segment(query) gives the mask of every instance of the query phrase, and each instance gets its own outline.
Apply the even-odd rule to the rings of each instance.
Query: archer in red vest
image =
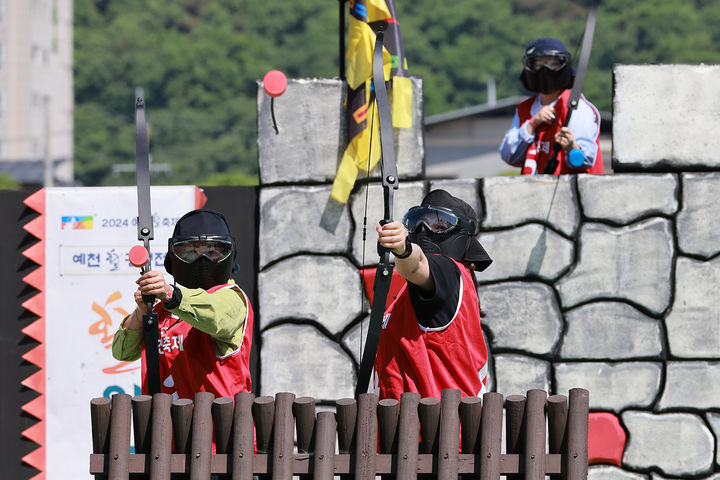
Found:
[[[230,275],[237,266],[235,242],[225,218],[221,213],[206,209],[192,210],[179,219],[169,240],[164,266],[177,283],[168,286],[162,273],[157,271],[146,272],[137,280],[138,288],[135,293],[136,309],[124,319],[113,339],[112,353],[117,360],[134,361],[142,357],[142,391],[148,393],[145,347],[142,334],[142,316],[147,309],[141,295],[153,295],[158,299],[152,309],[158,313],[159,336],[158,345],[161,391],[170,394],[175,398],[194,398],[195,392],[206,391],[214,393],[216,397],[233,397],[235,393],[252,390],[249,363],[253,323],[253,311],[247,296],[234,282]]]
[[[575,75],[570,54],[561,40],[545,37],[534,40],[528,45],[523,60],[523,71],[520,78],[526,90],[538,93],[518,105],[511,127],[506,133],[500,148],[501,158],[510,165],[522,168],[522,174],[530,175],[544,172],[545,167],[552,155],[554,142],[561,147],[558,157],[559,163],[553,174],[586,173],[600,174],[604,172],[603,162],[599,144],[600,116],[597,108],[581,95],[577,110],[572,113],[568,127],[563,127],[568,111],[567,105]]]
[[[475,236],[477,232],[476,214],[471,206],[443,190],[434,190],[425,197],[420,205],[409,209],[402,222],[396,221],[376,227],[380,245],[391,250],[395,258],[395,270],[407,281],[386,311],[374,366],[374,383],[379,397],[400,399],[402,392],[417,392],[423,397],[440,398],[442,389],[453,388],[461,390],[463,396],[479,396],[485,392],[487,381],[487,349],[481,326],[481,315],[474,272],[484,270],[493,262]]]

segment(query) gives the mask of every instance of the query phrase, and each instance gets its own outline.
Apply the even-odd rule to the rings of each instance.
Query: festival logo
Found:
[[[73,230],[88,230],[93,229],[93,216],[61,216],[61,230],[64,230],[68,227]]]

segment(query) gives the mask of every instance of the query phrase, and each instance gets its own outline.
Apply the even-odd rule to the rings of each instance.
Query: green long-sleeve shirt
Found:
[[[202,289],[189,289],[184,287],[176,286],[180,290],[182,297],[177,307],[166,309],[183,321],[213,337],[215,351],[218,356],[224,356],[238,349],[242,343],[248,308],[245,302],[245,295],[238,290],[226,288],[210,293]],[[129,316],[123,320],[113,339],[112,350],[113,357],[122,361],[134,361],[141,358],[143,333],[142,329],[131,330],[124,327],[125,322]],[[227,283],[234,284],[232,279]]]

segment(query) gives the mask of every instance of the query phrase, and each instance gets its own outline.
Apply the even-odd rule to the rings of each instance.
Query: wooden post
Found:
[[[417,479],[417,466],[419,450],[419,430],[420,424],[418,412],[418,408],[421,396],[417,393],[411,392],[406,392],[401,395],[398,432],[397,478],[397,480],[413,480]]]
[[[335,442],[336,422],[335,415],[331,412],[319,412],[317,415],[317,421],[315,437],[314,456],[314,480],[333,480],[334,476]]]
[[[548,445],[550,454],[559,454],[563,452],[567,452],[567,438],[565,434],[567,426],[567,398],[563,395],[553,395],[548,398],[547,410],[548,418]],[[563,477],[561,475],[551,475],[552,480],[557,480]]]
[[[131,430],[131,395],[124,394],[114,394],[112,397],[112,405],[110,417],[110,426],[108,474],[109,480],[127,480],[129,476],[130,434]]]
[[[257,442],[257,449],[258,453],[268,453],[270,447],[273,422],[275,411],[275,402],[273,397],[265,396],[255,398],[252,409],[255,422],[255,427]]]
[[[91,399],[91,417],[92,443],[93,453],[98,454],[104,454],[105,459],[103,467],[103,472],[108,472],[108,460],[107,455],[109,447],[109,434],[111,410],[110,399],[105,397]],[[95,480],[107,480],[107,474],[99,474],[95,475]]]
[[[438,444],[438,432],[441,406],[439,398],[428,398],[420,399],[418,411],[420,419],[420,440],[419,451],[423,454],[429,454],[436,453]]]
[[[501,444],[502,429],[503,395],[495,392],[489,392],[484,394],[481,424],[480,461],[480,480],[499,480],[500,476]]]
[[[397,452],[397,432],[399,409],[399,402],[395,399],[384,399],[379,401],[377,415],[378,419],[379,439],[379,452],[383,454],[393,453]]]
[[[216,398],[212,401],[211,409],[214,427],[214,434],[216,449],[216,453],[221,454],[228,454],[231,442],[233,411],[233,399],[226,397],[220,398]]]
[[[311,453],[314,443],[315,429],[315,400],[310,397],[300,397],[295,400],[292,408],[295,419],[296,426],[297,444],[298,453]]]
[[[358,416],[356,432],[355,475],[355,480],[375,480],[376,472],[377,442],[377,413],[378,397],[373,394],[364,393],[359,395],[358,404]]]
[[[145,454],[149,453],[151,437],[151,425],[150,418],[152,403],[152,397],[148,395],[139,395],[132,398],[132,406],[133,426],[135,453]]]
[[[568,480],[586,480],[588,472],[588,432],[589,410],[589,393],[586,389],[576,388],[569,391],[569,401],[567,429],[567,437],[568,451],[566,457],[566,471]]]
[[[293,475],[294,422],[292,412],[292,406],[295,399],[295,395],[287,392],[281,392],[276,394],[275,401],[275,412],[272,453],[272,476],[273,480],[291,480]]]
[[[544,480],[545,474],[545,452],[546,438],[545,433],[546,429],[545,412],[547,393],[542,390],[531,390],[527,392],[527,400],[525,412],[525,454],[524,463],[526,480]]]
[[[254,435],[255,433],[252,412],[252,408],[255,397],[251,392],[242,392],[235,395],[235,405],[233,421],[232,460],[232,480],[252,480],[253,473]]]
[[[461,424],[461,452],[467,454],[473,454],[479,451],[479,433],[482,411],[482,405],[480,397],[466,397],[461,399],[459,407],[459,413]]]
[[[336,401],[338,445],[340,454],[348,454],[352,452],[354,442],[357,417],[357,402],[355,399],[346,398]]]
[[[524,421],[524,414],[526,403],[526,398],[521,395],[510,395],[505,399],[506,421],[506,454],[519,454],[523,453],[524,447],[524,439],[525,433],[523,429]],[[523,476],[519,474],[509,474],[507,480],[519,480]]]
[[[190,471],[190,480],[206,480],[210,477],[211,471],[213,426],[211,409],[214,398],[214,394],[210,392],[195,392],[191,432],[191,448],[189,465]]]
[[[171,476],[172,440],[172,430],[171,407],[172,399],[171,395],[163,393],[158,393],[152,396],[151,421],[151,435],[149,467],[150,480],[170,480]]]
[[[188,399],[175,399],[171,405],[171,415],[173,428],[174,446],[174,452],[182,454],[190,453],[190,432],[191,428],[193,407],[192,400]]]
[[[438,480],[457,480],[458,476],[460,424],[459,415],[459,406],[461,398],[461,392],[457,389],[444,389],[441,393],[441,405],[440,426],[438,456]]]

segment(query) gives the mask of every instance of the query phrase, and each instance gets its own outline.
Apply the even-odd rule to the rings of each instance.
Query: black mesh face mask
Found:
[[[226,220],[222,214],[211,210],[202,209],[190,212],[181,218],[176,225],[172,236],[168,241],[168,252],[165,259],[165,266],[167,271],[172,274],[177,283],[189,288],[199,288],[208,289],[214,286],[225,284],[231,278],[236,254],[234,238],[232,237]]]

